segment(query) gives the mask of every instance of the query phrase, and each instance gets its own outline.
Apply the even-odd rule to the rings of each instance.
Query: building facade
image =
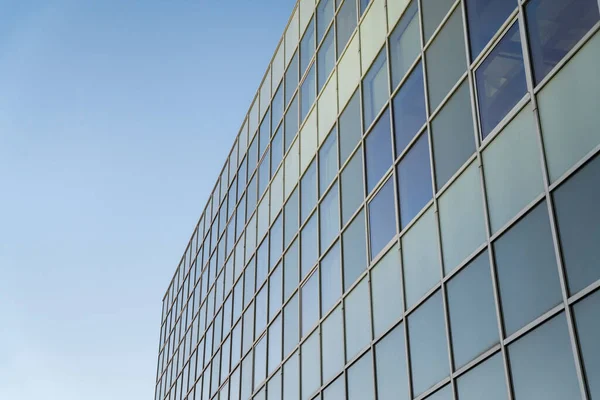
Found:
[[[547,400],[600,399],[600,24],[598,0],[299,0],[163,300],[155,400],[234,400],[541,399]]]

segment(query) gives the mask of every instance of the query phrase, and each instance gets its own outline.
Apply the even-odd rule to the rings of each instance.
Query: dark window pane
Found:
[[[478,68],[475,73],[478,96],[482,138],[486,137],[527,92],[520,37],[519,26],[515,23]]]
[[[335,184],[324,198],[320,205],[319,217],[320,227],[320,254],[325,251],[338,234],[340,229],[340,218],[339,214],[340,212],[338,192],[338,186]]]
[[[322,46],[318,49],[317,61],[318,79],[317,77],[318,87],[318,92],[320,92],[332,71],[335,65],[336,59],[334,40],[334,31],[332,27],[327,34]]]
[[[335,10],[334,9],[334,0],[321,0],[317,7],[317,43],[320,42],[326,30],[333,18]]]
[[[458,395],[460,400],[505,400],[508,398],[507,393],[503,362],[501,354],[498,353],[481,364],[474,369],[469,371],[465,374],[460,376],[457,382],[457,387]]]
[[[300,45],[300,75],[302,76],[306,70],[313,55],[315,50],[315,33],[314,20],[312,17],[301,40]]]
[[[475,59],[506,20],[511,13],[517,6],[516,0],[466,0],[466,6],[471,56],[471,60]]]
[[[301,221],[304,222],[309,215],[315,206],[317,201],[317,179],[316,162],[317,161],[313,160],[310,165],[307,169],[301,180]]]
[[[499,334],[496,318],[496,312],[494,296],[490,272],[488,253],[484,252],[474,260],[463,270],[449,282],[447,295],[450,318],[451,334],[453,346],[455,368],[459,369],[477,356],[490,348],[499,341]]]
[[[298,70],[299,66],[298,57],[298,51],[293,56],[288,67],[285,74],[285,104],[288,105],[298,85],[299,81],[299,77]]]
[[[398,167],[399,202],[400,206],[400,221],[403,229],[419,212],[429,201],[432,197],[431,176],[430,165],[429,146],[427,132],[425,132],[407,153],[401,161]]]
[[[359,0],[360,9],[360,13],[361,17],[362,15],[366,9],[369,4],[371,0]]]
[[[356,2],[353,0],[347,0],[343,2],[336,19],[337,53],[339,57],[344,49],[357,25],[357,11]]]
[[[562,301],[554,250],[546,204],[541,203],[495,242],[494,246],[500,295],[506,332],[509,336]]]
[[[341,173],[341,198],[343,199],[342,204],[342,225],[345,225],[363,201],[364,200],[363,169],[362,152],[360,148],[353,156],[352,158]]]
[[[300,122],[304,121],[311,107],[314,102],[316,95],[315,78],[315,65],[313,64],[310,69],[305,79],[302,84],[301,91],[301,111]]]
[[[337,173],[338,169],[337,129],[334,127],[326,139],[319,151],[319,194],[322,195],[329,186]]]
[[[324,316],[340,297],[342,293],[341,269],[340,246],[338,242],[321,261],[320,269],[321,287],[321,308]]]
[[[360,139],[362,134],[360,112],[360,97],[358,89],[354,94],[340,117],[339,123],[340,143],[340,165],[342,165],[355,148]]]
[[[367,129],[371,124],[389,97],[387,68],[385,47],[379,54],[365,77],[363,81],[363,104],[364,128]]]
[[[423,27],[425,42],[429,40],[454,3],[454,0],[422,0],[421,4],[422,6],[423,23],[424,27]]]
[[[426,119],[425,98],[424,94],[423,71],[420,62],[411,73],[396,95],[393,100],[394,114],[394,128],[396,152],[396,156],[399,156],[419,130],[424,124]]]
[[[369,204],[369,224],[371,260],[386,246],[396,233],[396,220],[394,189],[394,183],[391,177]]]
[[[406,365],[405,342],[403,326],[404,325],[400,324],[375,346],[376,356],[377,382],[378,400],[409,400],[408,383],[408,375]]]
[[[361,211],[343,234],[343,258],[344,262],[343,266],[344,274],[344,289],[347,290],[356,280],[361,273],[365,270],[367,265],[366,246],[366,238],[365,229],[364,212]]]
[[[417,1],[413,0],[409,6],[405,11],[399,22],[390,36],[390,52],[391,64],[392,86],[394,88],[398,85],[403,77],[419,54],[421,49]]]
[[[283,129],[281,125],[273,137],[271,148],[271,174],[274,175],[282,160],[283,156],[283,145],[282,141],[283,137]]]
[[[464,81],[434,119],[431,124],[435,166],[436,184],[438,190],[444,186],[448,181],[475,151],[475,141],[468,81]]]
[[[526,4],[525,11],[535,82],[539,83],[562,59],[597,22],[600,18],[597,0],[532,0]]]
[[[391,131],[389,110],[386,110],[366,138],[365,148],[366,152],[367,191],[370,192],[384,175],[391,166],[393,161],[391,139]]]
[[[412,371],[413,395],[418,396],[444,378],[449,374],[449,366],[442,299],[441,293],[439,290],[408,317],[409,340]]]
[[[515,396],[515,400],[528,399],[560,400],[581,398],[575,368],[565,316],[560,314],[509,346],[508,351]]]
[[[600,336],[600,320],[598,317],[600,310],[600,290],[575,305],[574,309],[576,326],[581,348],[581,353],[590,394],[592,399],[600,398],[600,343],[598,339]]]

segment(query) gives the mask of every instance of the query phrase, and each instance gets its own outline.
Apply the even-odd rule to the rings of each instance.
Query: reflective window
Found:
[[[320,342],[319,331],[317,330],[301,345],[301,377],[302,397],[304,400],[308,400],[312,398],[311,396],[321,385],[320,377],[321,373],[320,362]]]
[[[508,351],[510,363],[510,367],[516,400],[525,399],[543,399],[552,400],[575,399],[581,397],[575,367],[566,321],[564,314],[560,314],[509,346]]]
[[[259,167],[258,178],[258,182],[259,198],[263,194],[267,187],[270,180],[270,172],[269,157],[269,153],[261,162]]]
[[[256,296],[255,305],[255,313],[256,311],[255,320],[256,318],[255,327],[255,338],[259,337],[266,327],[267,323],[267,304],[268,306],[267,286],[263,286],[258,292]]]
[[[335,381],[326,388],[323,393],[323,400],[342,400],[346,399],[345,382],[345,377],[342,373],[342,375],[338,377]]]
[[[297,287],[299,279],[298,251],[298,240],[295,240],[288,250],[284,257],[284,300],[288,298]]]
[[[364,199],[363,170],[362,151],[359,149],[353,156],[341,173],[341,196],[344,200],[342,203],[342,225],[345,225],[355,212]]]
[[[325,191],[329,186],[331,182],[336,176],[338,169],[337,129],[334,127],[326,139],[319,151],[319,195],[322,196]]]
[[[533,0],[526,4],[525,12],[527,24],[527,30],[534,75],[536,84],[540,82],[565,56],[600,19],[598,2],[593,0]]]
[[[280,263],[275,269],[271,275],[269,279],[269,320],[273,320],[272,319],[280,308],[282,303],[283,288],[282,283],[283,268]]]
[[[517,6],[517,2],[512,0],[466,0],[466,6],[469,36],[469,41],[471,53],[471,59],[474,60],[480,53],[512,12]]]
[[[426,42],[430,39],[433,34],[454,3],[454,0],[422,0],[421,4],[423,17],[423,26],[425,41]],[[444,34],[441,32],[440,36]]]
[[[577,331],[581,348],[581,355],[587,380],[589,391],[592,399],[597,399],[600,395],[600,347],[598,339],[600,336],[600,322],[598,318],[598,310],[600,310],[600,292],[596,291],[595,293],[579,302],[575,305],[574,310]]]
[[[268,400],[280,400],[282,395],[282,376],[281,371],[277,371],[279,372],[273,376],[269,381],[267,387],[267,396]]]
[[[439,34],[434,40],[426,52],[426,59],[428,87],[430,111],[435,110],[451,89],[466,70],[466,56],[465,52],[463,24],[461,8],[457,7]],[[439,9],[445,13],[439,2],[447,3],[447,0],[427,0],[423,2],[424,14],[426,8]],[[427,21],[425,18],[425,27],[427,27]]]
[[[504,400],[508,399],[502,354],[498,353],[465,374],[460,376],[457,381],[457,389],[459,400],[479,400],[483,399],[490,400]]]
[[[344,367],[344,344],[342,339],[344,334],[343,327],[343,319],[342,308],[340,304],[325,320],[322,325],[322,335],[323,353],[322,360],[323,364],[322,369],[324,382],[329,380]]]
[[[315,33],[314,18],[311,19],[301,40],[300,45],[300,75],[302,76],[306,70],[315,51]]]
[[[396,152],[396,156],[400,155],[408,145],[424,124],[426,120],[426,113],[424,92],[423,71],[420,62],[411,73],[404,83],[402,87],[395,96],[393,100],[394,120],[394,129]]]
[[[316,96],[316,84],[315,67],[314,62],[306,76],[301,88],[301,112],[300,121],[304,121],[311,107],[315,100]]]
[[[393,178],[389,178],[388,180],[369,204],[369,225],[371,261],[387,245],[397,232],[396,223],[395,199],[394,194],[395,192]]]
[[[436,187],[439,191],[475,151],[475,141],[468,81],[464,81],[433,120],[431,125],[433,145],[433,152],[435,164]]]
[[[285,105],[289,104],[296,89],[298,85],[299,81],[298,69],[299,70],[298,52],[295,52],[286,71],[285,76]]]
[[[324,198],[320,205],[319,217],[320,229],[319,235],[320,243],[320,254],[326,250],[331,243],[337,236],[340,230],[339,204],[338,189],[337,183],[335,184]]]
[[[303,176],[301,180],[301,221],[303,222],[307,219],[317,202],[317,175],[316,160],[313,160]]]
[[[317,58],[317,76],[318,92],[320,92],[334,68],[336,60],[336,56],[334,42],[334,29],[332,27],[327,34],[321,46],[318,51]]]
[[[397,174],[399,193],[400,217],[401,228],[404,228],[421,210],[432,198],[431,170],[429,150],[429,141],[426,131],[415,143],[400,162]]]
[[[407,364],[405,350],[405,341],[403,325],[400,324],[375,346],[376,358],[377,384],[378,400],[409,400]]]
[[[374,387],[373,364],[371,351],[369,351],[348,369],[347,375],[348,389],[348,400],[375,400]]]
[[[250,145],[248,152],[248,174],[251,176],[256,168],[258,160],[258,136],[255,136]]]
[[[271,105],[271,112],[273,130],[279,123],[283,115],[284,109],[283,88],[284,84],[280,84],[273,98]]]
[[[269,269],[268,267],[269,244],[268,240],[264,240],[260,245],[256,257],[256,266],[257,264],[256,273],[256,283],[257,287],[260,287],[267,277]]]
[[[289,149],[292,144],[295,137],[298,131],[299,124],[298,123],[298,96],[295,96],[289,108],[286,113],[285,118],[285,128],[284,153]]]
[[[258,176],[259,175],[255,174],[250,181],[247,191],[247,197],[246,201],[248,213],[250,216],[254,211],[256,207],[257,203],[257,184]]]
[[[597,244],[600,243],[600,209],[597,204],[600,197],[600,187],[597,183],[600,175],[600,158],[596,157],[554,192],[554,202],[564,261],[570,293],[575,294],[600,278],[600,269],[598,265],[599,252]]]
[[[266,378],[266,336],[263,337],[257,344],[254,350],[254,388],[258,387],[262,381]]]
[[[335,5],[333,0],[321,0],[317,7],[317,12],[316,16],[317,20],[317,24],[316,28],[317,32],[317,42],[319,43],[323,37],[326,30],[329,25],[333,19],[335,10],[334,9]]]
[[[284,337],[283,341],[284,359],[296,345],[299,340],[298,296],[297,292],[284,307],[283,316],[283,333]]]
[[[342,165],[350,155],[360,140],[362,135],[360,112],[360,92],[357,90],[340,116],[339,123],[340,145],[340,165]]]
[[[418,11],[417,0],[412,0],[410,4],[405,11],[399,22],[390,36],[390,49],[392,84],[392,89],[397,86],[419,54],[421,49]]]
[[[300,245],[301,253],[301,278],[305,277],[316,262],[318,258],[318,228],[317,213],[315,212],[303,228],[301,234],[301,241]]]
[[[321,291],[321,308],[324,315],[340,297],[342,293],[341,270],[340,248],[339,241],[328,253],[322,260],[320,265]]]
[[[357,216],[350,224],[343,234],[343,258],[344,262],[343,266],[344,286],[344,290],[347,290],[355,281],[362,272],[366,269],[367,263],[364,212],[362,209]]]
[[[365,278],[355,287],[345,299],[344,303],[346,336],[346,360],[348,361],[352,359],[365,347],[371,342],[371,318],[368,280]]]
[[[270,119],[270,112],[268,111],[262,122],[259,129],[259,159],[266,149],[270,141],[271,132]]]
[[[507,337],[562,301],[561,293],[547,209],[545,202],[539,205],[497,240],[494,245],[499,288],[505,326]]]
[[[520,37],[519,27],[516,22],[504,36],[475,72],[475,76],[477,87],[478,99],[482,138],[485,138],[506,115],[523,97],[527,91]]]
[[[273,224],[270,231],[270,251],[269,270],[271,270],[278,261],[283,251],[283,225],[283,218],[280,213],[277,219]]]
[[[373,305],[373,319],[375,338],[382,334],[402,317],[402,289],[400,257],[400,250],[397,244],[388,251],[388,252],[373,268],[371,272],[372,297]]]
[[[338,12],[336,19],[337,54],[339,58],[357,25],[357,12],[356,1],[348,0],[344,1]]]
[[[375,60],[363,81],[363,107],[364,125],[365,129],[370,126],[381,109],[388,99],[389,95],[388,83],[387,62],[385,47],[383,48]]]
[[[496,318],[496,312],[493,288],[491,278],[488,252],[483,252],[457,275],[450,280],[447,288],[448,306],[450,317],[450,330],[452,338],[455,368],[459,369],[477,356],[490,348],[499,341],[499,333]]]
[[[284,240],[285,246],[289,244],[298,230],[299,225],[298,218],[298,214],[299,212],[298,207],[298,189],[295,189],[293,193],[290,196],[284,208]]]
[[[301,289],[301,297],[302,305],[301,303],[302,315],[302,335],[303,337],[308,334],[311,329],[319,319],[319,276],[318,271],[315,271],[308,279]]]
[[[299,369],[299,357],[297,351],[293,356],[288,359],[284,365],[283,370],[283,398],[287,400],[299,400],[300,396]]]
[[[439,290],[408,317],[409,341],[413,390],[416,397],[437,383],[449,374],[449,363],[448,359],[444,317],[441,292]]]
[[[368,135],[366,139],[365,149],[366,155],[367,188],[368,192],[372,191],[375,186],[391,166],[393,161],[391,139],[391,130],[389,110],[386,110]]]
[[[283,141],[282,143],[283,135],[283,129],[281,125],[276,132],[273,139],[271,146],[271,174],[274,175],[281,162],[283,158]]]

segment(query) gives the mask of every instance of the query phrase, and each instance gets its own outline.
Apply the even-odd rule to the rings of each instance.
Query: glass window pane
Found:
[[[570,293],[575,294],[600,278],[600,268],[598,268],[599,251],[597,245],[600,241],[600,209],[597,204],[600,197],[600,186],[597,179],[600,175],[600,157],[596,157],[554,192],[554,201],[558,226]]]
[[[517,6],[517,2],[512,0],[466,0],[466,7],[471,55],[472,61],[476,58],[512,12]]]
[[[322,335],[323,355],[322,359],[323,365],[323,378],[324,382],[328,381],[344,367],[344,344],[342,339],[344,334],[343,329],[343,320],[342,307],[338,306],[324,321],[322,325]]]
[[[490,271],[488,252],[483,252],[457,275],[450,280],[447,288],[448,304],[455,368],[458,369],[499,342],[499,333],[497,324],[495,303]]]
[[[506,115],[523,97],[527,91],[520,37],[519,27],[516,22],[504,36],[475,72],[479,105],[482,138],[486,137]]]
[[[430,39],[433,34],[454,3],[454,0],[421,0],[422,9],[425,43]],[[443,36],[443,33],[439,34]]]
[[[404,329],[402,323],[395,328],[383,339],[375,346],[376,358],[377,380],[377,391],[379,400],[409,400],[407,364],[405,350],[405,344]],[[376,304],[373,308],[376,309]]]
[[[299,357],[297,351],[291,358],[287,360],[283,368],[283,398],[287,400],[300,400],[299,366]]]
[[[400,257],[400,250],[398,245],[394,245],[388,252],[373,268],[371,272],[371,280],[372,290],[374,334],[376,338],[381,335],[402,317],[402,289]]]
[[[426,114],[424,90],[423,73],[421,63],[419,63],[412,72],[396,95],[393,100],[394,118],[394,129],[396,152],[396,156],[399,156],[422,127],[426,120]]]
[[[341,268],[340,247],[338,241],[332,248],[326,256],[322,260],[320,265],[321,283],[321,308],[324,316],[340,297],[342,293],[341,274]]]
[[[302,84],[301,91],[301,111],[300,122],[304,121],[315,100],[316,96],[316,84],[315,67],[314,62],[305,78]]]
[[[449,273],[482,244],[486,241],[486,231],[479,163],[475,161],[470,165],[439,199],[440,228],[445,272]]]
[[[526,16],[528,36],[534,75],[536,84],[540,82],[564,57],[597,22],[600,18],[598,1],[592,0],[533,0],[526,4]]]
[[[318,257],[318,228],[317,213],[314,213],[302,230],[301,235],[301,242],[300,246],[301,252],[301,280],[305,277],[317,261]]]
[[[292,144],[295,137],[298,131],[299,124],[298,121],[298,96],[294,96],[291,104],[286,113],[285,118],[285,129],[284,152],[288,150]]]
[[[365,224],[364,217],[364,212],[362,209],[357,216],[352,222],[343,234],[343,250],[344,290],[346,290],[354,283],[361,273],[365,270],[367,265],[366,244]]]
[[[282,375],[280,371],[272,377],[269,381],[267,387],[267,396],[268,400],[280,400],[282,395]]]
[[[357,12],[356,1],[348,0],[343,3],[338,12],[336,19],[337,53],[339,57],[342,53],[357,25]]]
[[[453,400],[453,395],[451,387],[451,385],[446,385],[441,389],[437,391],[433,394],[427,397],[427,400]]]
[[[342,373],[342,375],[338,377],[335,381],[326,388],[323,393],[323,400],[346,400],[345,381],[345,377]]]
[[[515,400],[526,399],[542,399],[553,400],[574,399],[582,397],[579,389],[566,321],[564,314],[560,314],[509,346],[508,351],[515,396]]]
[[[311,395],[321,386],[320,377],[321,373],[320,362],[320,342],[319,331],[317,330],[302,344],[301,353],[301,375],[302,397],[304,400],[308,400],[312,398]]]
[[[298,230],[299,225],[298,218],[299,211],[298,208],[298,189],[295,189],[293,193],[290,196],[284,208],[284,240],[285,246],[289,244]]]
[[[449,361],[448,357],[444,317],[441,292],[439,290],[408,317],[409,338],[413,389],[414,395],[418,396],[441,380],[449,374]]]
[[[543,191],[543,182],[538,144],[532,108],[528,104],[504,129],[484,151],[482,155],[491,229],[494,233],[503,226],[522,209]]]
[[[363,167],[362,152],[360,148],[353,156],[341,173],[341,198],[343,199],[342,206],[342,225],[345,225],[362,203],[364,199],[363,172]]]
[[[334,127],[326,139],[319,151],[319,194],[322,195],[329,186],[331,182],[335,177],[338,171],[338,160],[337,137],[337,129]]]
[[[320,205],[319,217],[320,229],[319,235],[320,241],[320,254],[326,250],[331,243],[337,236],[340,230],[340,223],[339,210],[340,210],[338,194],[338,187],[336,183],[324,198]]]
[[[348,387],[348,400],[375,400],[374,387],[374,379],[372,353],[369,351],[348,369],[347,377]]]
[[[358,353],[370,343],[371,339],[371,318],[368,279],[364,278],[345,299],[344,303],[346,336],[346,361],[353,359]]]
[[[270,232],[270,249],[269,270],[271,270],[277,263],[283,251],[283,218],[280,214],[275,221],[272,226]]]
[[[355,148],[361,138],[362,134],[360,112],[360,92],[357,90],[340,116],[339,122],[340,144],[340,165],[342,165]]]
[[[397,232],[396,224],[397,222],[395,206],[395,192],[393,178],[389,178],[388,180],[369,204],[369,225],[371,260],[373,260],[390,241],[394,237]]]
[[[281,125],[274,136],[271,146],[271,175],[275,175],[275,173],[281,162],[283,158],[283,145],[282,141],[283,137],[283,129]]]
[[[574,308],[575,319],[577,331],[581,348],[581,355],[583,362],[589,390],[592,400],[600,397],[600,345],[598,339],[600,336],[600,321],[598,318],[598,313],[600,309],[600,291],[596,291],[595,293],[576,304]]]
[[[299,278],[298,251],[298,240],[296,240],[290,247],[284,257],[284,300],[287,299],[298,286]]]
[[[435,164],[436,187],[439,191],[475,151],[475,145],[472,114],[468,81],[464,81],[432,121],[432,128],[433,152]]]
[[[268,273],[268,262],[269,248],[269,244],[268,240],[264,240],[259,247],[256,257],[257,262],[256,281],[257,287],[260,287],[267,277]]]
[[[265,158],[261,161],[259,168],[258,179],[258,197],[262,196],[267,187],[270,180],[270,173],[269,154],[267,154]]]
[[[298,85],[299,81],[299,75],[298,71],[299,69],[298,52],[295,52],[291,61],[285,74],[285,105],[289,104],[296,89]]]
[[[273,128],[277,127],[283,115],[284,109],[283,88],[284,84],[280,84],[273,98],[271,105],[271,112],[272,124]]]
[[[319,275],[316,270],[308,279],[301,289],[301,297],[302,305],[301,303],[302,315],[302,337],[306,336],[319,319]]]
[[[265,379],[266,375],[266,336],[264,336],[257,344],[254,350],[254,388],[259,387],[260,383]]]
[[[269,279],[269,319],[271,321],[280,308],[282,304],[282,296],[283,292],[282,283],[282,278],[283,268],[280,262],[271,275]]]
[[[255,338],[259,337],[266,327],[267,323],[267,300],[268,302],[267,293],[267,286],[263,286],[258,293],[256,297],[255,304],[255,316],[256,320],[255,325]]]
[[[379,54],[365,77],[363,81],[363,107],[364,125],[365,129],[369,127],[389,97],[387,63],[385,47]]]
[[[317,58],[317,74],[318,92],[320,92],[334,68],[336,60],[336,56],[334,42],[334,29],[332,27],[327,34],[321,46],[318,51]]]
[[[261,123],[259,130],[259,159],[266,149],[269,143],[271,134],[270,114],[268,110],[266,115]]]
[[[291,299],[284,307],[284,318],[283,322],[284,338],[284,359],[289,354],[299,341],[299,330],[298,299],[298,295],[296,292]]]
[[[268,332],[268,371],[270,375],[279,365],[282,359],[282,318],[280,314],[273,322],[269,327]]]
[[[594,35],[579,51],[538,94],[538,102],[542,132],[551,182],[555,181],[584,156],[594,149],[600,144],[600,132],[597,128],[600,124],[600,114],[597,107],[600,102],[600,80],[598,74],[597,62],[600,58],[600,35]]]
[[[435,213],[433,207],[430,207],[402,238],[402,246],[404,277],[407,309],[411,307],[430,289],[441,279],[441,271],[439,257],[439,248],[436,231]]]
[[[457,389],[459,400],[479,400],[483,399],[490,400],[504,400],[508,399],[502,354],[498,353],[473,369],[459,377],[457,381]]]
[[[315,35],[314,18],[311,18],[300,44],[300,75],[302,76],[306,70],[313,55],[315,51]]]
[[[425,131],[399,163],[397,175],[398,179],[401,228],[405,228],[408,224],[432,198],[431,170],[429,148],[429,141]]]
[[[419,54],[421,47],[417,1],[413,0],[406,10],[390,36],[390,50],[391,64],[392,88],[395,88],[399,83]]]
[[[316,26],[317,34],[317,42],[320,42],[327,28],[331,22],[333,18],[335,10],[334,9],[335,5],[333,0],[321,0],[317,7],[317,28]]]
[[[368,192],[372,191],[373,189],[391,166],[393,161],[391,138],[391,133],[390,114],[388,109],[382,115],[366,138],[365,149],[366,154],[367,188]]]
[[[466,58],[464,40],[463,22],[461,8],[457,7],[447,22],[426,52],[426,60],[430,111],[434,111],[451,89],[466,70]],[[445,13],[442,6],[438,3],[448,3],[448,0],[427,0],[422,3],[424,8],[438,9]],[[427,28],[427,19],[425,19],[425,28]]]
[[[301,180],[301,221],[303,222],[307,219],[317,202],[317,175],[316,160],[313,160]]]
[[[498,281],[504,320],[507,336],[515,332],[562,301],[560,286],[546,203],[544,202],[539,205],[498,239],[494,244]]]

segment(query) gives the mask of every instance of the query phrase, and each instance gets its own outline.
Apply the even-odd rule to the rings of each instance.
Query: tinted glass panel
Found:
[[[298,96],[295,96],[291,103],[289,108],[286,113],[285,118],[285,131],[284,152],[288,150],[292,144],[295,137],[298,131]]]
[[[334,127],[323,144],[319,151],[319,191],[320,197],[324,193],[337,173],[338,169],[337,150],[337,129]]]
[[[507,393],[502,356],[498,353],[475,368],[460,376],[457,382],[457,387],[458,395],[460,400],[479,400],[483,399],[490,400],[507,400]]]
[[[510,0],[466,0],[466,7],[468,24],[471,58],[475,59],[498,30],[512,12],[517,6],[516,1]]]
[[[396,225],[395,199],[394,196],[395,191],[393,179],[390,178],[369,204],[369,223],[371,260],[387,245],[397,232]]]
[[[314,20],[315,19],[311,18],[300,44],[300,74],[303,75],[306,70],[313,55],[315,50],[315,33]]]
[[[429,40],[441,22],[448,12],[455,0],[422,0],[422,8],[425,42]]]
[[[321,283],[321,307],[323,315],[327,313],[333,304],[338,300],[342,293],[341,269],[340,246],[338,242],[322,260],[320,265]]]
[[[364,199],[364,189],[362,175],[363,175],[362,158],[362,151],[359,149],[354,155],[343,171],[341,173],[341,196],[344,200],[342,203],[342,225],[345,225],[346,223],[355,212]]]
[[[333,18],[335,10],[334,9],[334,0],[321,0],[317,7],[317,42],[321,42],[320,41]]]
[[[345,109],[342,113],[339,120],[340,146],[340,166],[344,163],[356,146],[360,139],[362,134],[360,112],[360,98],[359,91],[356,91],[349,102]]]
[[[302,278],[307,275],[316,262],[318,257],[318,228],[317,213],[314,213],[302,230],[301,237],[301,276]]]
[[[390,167],[393,161],[391,139],[391,129],[389,111],[387,110],[378,121],[366,138],[365,150],[366,152],[367,187],[368,193],[372,190]]]
[[[386,58],[385,47],[379,54],[365,77],[363,83],[363,107],[364,125],[365,129],[369,127],[389,97],[387,66],[387,56]]]
[[[396,156],[399,156],[419,130],[424,125],[426,118],[425,99],[424,94],[423,71],[420,62],[411,73],[393,100],[394,120],[394,129],[396,152]]]
[[[299,370],[299,357],[296,352],[290,359],[286,361],[283,370],[283,398],[287,400],[298,400],[300,397]]]
[[[357,12],[356,1],[348,0],[344,1],[338,12],[336,19],[337,53],[339,57],[344,49],[357,25]]]
[[[301,90],[301,112],[300,121],[304,121],[311,107],[314,102],[316,95],[316,86],[315,65],[313,64],[310,69],[302,85]]]
[[[524,66],[520,39],[519,26],[515,23],[478,68],[475,74],[477,88],[482,137],[485,138],[526,93],[526,86]]]
[[[390,37],[390,52],[391,62],[392,88],[395,88],[399,83],[417,57],[420,51],[420,38],[417,0],[413,0],[402,16],[400,21],[394,29]]]
[[[298,240],[296,240],[288,250],[284,257],[284,299],[287,299],[292,293],[298,285],[299,276],[298,257]]]
[[[271,106],[272,126],[275,128],[278,124],[283,116],[284,108],[284,102],[283,93],[284,91],[283,84],[280,84],[274,96],[272,101]]]
[[[346,362],[352,359],[358,354],[360,350],[367,346],[370,342],[371,338],[371,316],[370,311],[369,288],[367,279],[363,279],[352,291],[345,299],[345,308],[346,358]]]
[[[596,291],[595,293],[576,304],[574,308],[577,331],[581,348],[581,353],[590,394],[592,399],[600,398],[600,342],[597,340],[600,336],[600,322],[598,315],[600,308],[600,292]]]
[[[271,174],[274,175],[282,160],[283,156],[283,128],[281,125],[275,134],[271,146]]]
[[[370,351],[364,355],[355,363],[349,368],[347,377],[348,387],[348,400],[375,400],[374,389],[373,364],[371,352]]]
[[[301,374],[302,398],[305,400],[311,399],[311,395],[319,388],[321,371],[320,364],[320,341],[319,332],[315,331],[302,345],[301,350]]]
[[[341,375],[340,377],[336,378],[336,380],[324,390],[323,395],[323,400],[342,400],[346,399],[345,382],[345,376]]]
[[[304,222],[308,217],[315,206],[317,201],[317,173],[316,162],[314,159],[303,176],[301,180],[301,221]]]
[[[285,74],[285,104],[288,105],[298,85],[299,82],[298,69],[299,71],[298,54],[296,51],[293,56],[291,61]]]
[[[319,216],[320,228],[319,236],[320,242],[320,254],[325,251],[339,233],[340,227],[339,207],[338,188],[335,184],[320,204],[320,212]]]
[[[509,230],[494,243],[498,281],[506,333],[510,335],[548,310],[562,301],[557,269],[546,204],[542,203]]]
[[[299,338],[298,294],[296,293],[284,307],[284,317],[283,321],[284,333],[284,352],[283,350],[284,358],[293,349],[298,342]]]
[[[342,369],[345,361],[344,358],[344,344],[342,339],[344,334],[343,327],[343,320],[342,307],[338,306],[324,321],[322,327],[323,361],[323,380],[327,381]]]
[[[289,198],[284,208],[284,241],[285,245],[289,244],[298,230],[298,191],[296,188]]]
[[[302,307],[302,336],[306,335],[319,319],[319,275],[317,270],[309,278],[303,286],[301,291]]]
[[[400,257],[400,250],[397,244],[388,251],[388,253],[372,268],[371,275],[374,331],[375,337],[379,337],[381,335],[402,317],[402,289]]]
[[[282,301],[282,292],[283,288],[282,283],[282,275],[283,269],[280,263],[271,275],[269,279],[269,319],[271,320],[279,309],[280,309]]]
[[[347,290],[354,282],[358,277],[366,268],[367,263],[365,230],[364,211],[361,211],[349,226],[343,234],[343,255],[344,263],[343,267],[344,273],[344,289]]]
[[[334,31],[332,27],[327,34],[323,43],[318,52],[317,59],[317,71],[318,91],[319,93],[326,82],[334,67],[336,60],[336,56],[334,42]]]
[[[405,350],[405,342],[403,326],[402,324],[397,327],[375,346],[376,355],[377,383],[378,400],[409,400],[407,365]]]

